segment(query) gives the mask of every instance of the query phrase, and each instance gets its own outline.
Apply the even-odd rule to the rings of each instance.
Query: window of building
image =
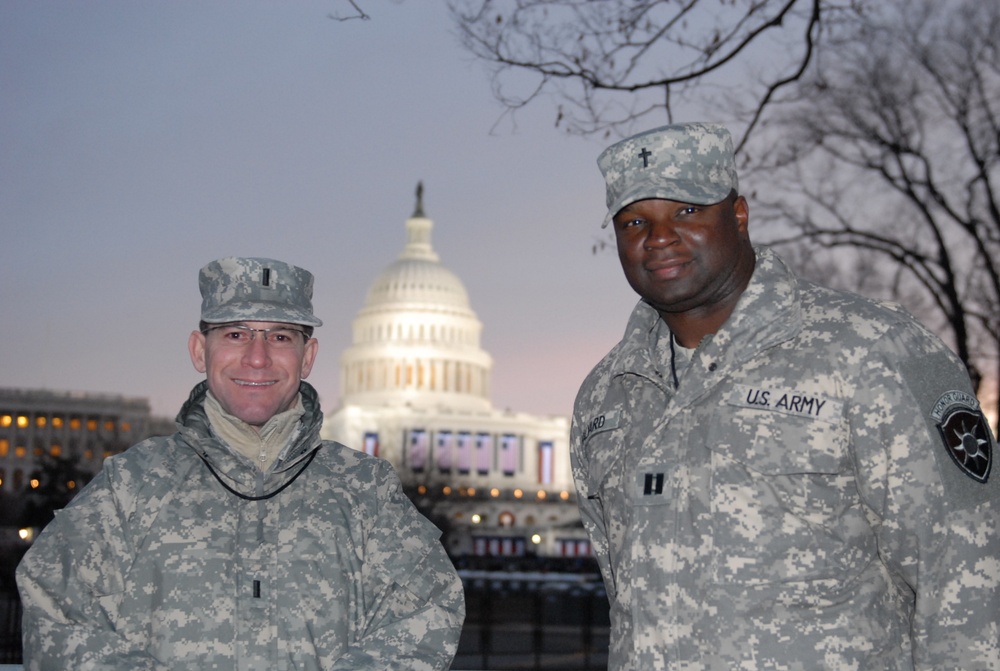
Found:
[[[460,474],[467,474],[471,471],[473,437],[470,432],[464,431],[458,434],[456,449],[456,463],[457,469]]]
[[[491,470],[493,443],[492,435],[485,433],[478,433],[476,439],[476,469],[478,474],[483,475],[488,475]]]
[[[4,458],[8,456],[10,444],[9,440],[6,438],[0,438],[0,458]]]
[[[435,453],[434,458],[440,473],[450,473],[453,459],[453,445],[454,441],[452,432],[448,430],[437,432],[435,446]]]
[[[5,428],[11,426],[13,421],[13,417],[9,414],[5,414],[0,417],[0,426]]]
[[[81,418],[77,417],[72,417],[70,420],[70,428],[74,430],[78,430],[81,428],[82,424]]]
[[[18,428],[27,428],[29,424],[29,417],[26,415],[18,415],[16,420]]]
[[[92,432],[97,430],[97,420],[94,418],[89,418],[86,423],[87,430]]]
[[[44,428],[47,423],[47,419],[44,415],[40,415],[35,417],[35,423],[38,428]]]
[[[525,552],[525,539],[513,537],[473,537],[473,554],[477,556],[513,556],[517,557],[524,556]]]
[[[52,419],[52,426],[55,428],[63,428],[63,418],[55,415]]]
[[[15,456],[19,458],[24,458],[27,453],[26,447],[22,445],[15,446]]]
[[[589,556],[591,553],[591,546],[588,540],[572,538],[557,538],[555,541],[555,549],[557,554],[566,557],[576,557]]]
[[[429,449],[427,431],[423,429],[415,429],[410,431],[406,446],[405,464],[414,472],[423,472],[427,465]]]
[[[365,453],[374,456],[379,456],[379,443],[378,434],[374,432],[365,432],[363,440],[363,448]]]
[[[505,476],[514,476],[520,469],[520,441],[518,436],[510,434],[504,434],[501,439],[500,462],[500,468]]]
[[[555,453],[554,446],[552,441],[541,441],[538,445],[538,480],[539,484],[550,484],[553,482]]]

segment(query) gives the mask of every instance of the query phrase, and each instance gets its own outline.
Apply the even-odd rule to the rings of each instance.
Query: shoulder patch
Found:
[[[955,390],[944,393],[934,406],[930,413],[942,438],[946,451],[961,471],[977,482],[986,483],[990,475],[992,464],[992,437],[987,421],[980,408],[978,400],[970,394]]]

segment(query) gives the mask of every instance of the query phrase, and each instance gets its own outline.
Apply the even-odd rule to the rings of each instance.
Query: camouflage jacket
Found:
[[[758,248],[756,272],[732,315],[718,332],[702,341],[674,388],[669,355],[657,355],[658,313],[642,302],[633,310],[624,338],[591,372],[576,398],[570,451],[582,514],[607,585],[612,617],[610,667],[613,671],[769,669],[798,670],[1000,669],[1000,474],[989,474],[995,441],[958,359],[937,339],[897,307],[822,288],[794,277],[772,251]]]
[[[389,463],[318,437],[322,418],[314,389],[302,383],[305,412],[296,438],[266,475],[214,436],[202,407],[206,386],[202,383],[178,416],[179,432],[169,437],[151,438],[106,461],[102,472],[46,527],[17,569],[24,610],[24,658],[28,671],[205,669],[275,671],[447,669],[456,649],[464,615],[463,586],[439,542],[439,531],[413,508]]]

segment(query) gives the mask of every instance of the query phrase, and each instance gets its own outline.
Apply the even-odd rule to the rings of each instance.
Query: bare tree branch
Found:
[[[332,13],[328,14],[328,18],[337,21],[345,21],[357,19],[366,20],[370,20],[371,17],[362,10],[354,0],[346,0],[354,10],[355,14],[346,16],[342,16]]]
[[[870,0],[728,0],[721,9],[709,0],[638,0],[626,3],[606,0],[449,0],[449,7],[464,46],[486,64],[492,75],[495,96],[512,112],[548,94],[559,100],[556,124],[571,133],[588,134],[625,132],[653,113],[668,121],[691,105],[713,106],[716,93],[737,88],[752,113],[744,119],[748,136],[780,91],[800,79],[823,40],[843,20],[860,15]],[[760,59],[761,52],[773,50],[780,56]]]
[[[1000,175],[1000,123],[996,100],[1000,93],[1000,55],[992,36],[1000,26],[1000,6],[968,0],[950,4],[946,10],[928,0],[907,3],[889,0],[880,14],[869,16],[854,34],[842,34],[835,42],[839,59],[820,63],[799,82],[799,96],[783,100],[781,113],[768,119],[781,125],[781,133],[773,133],[756,169],[776,188],[767,199],[760,199],[776,228],[786,230],[772,241],[781,244],[806,241],[839,255],[858,250],[873,252],[903,271],[901,287],[913,297],[917,288],[932,302],[926,306],[943,318],[942,328],[976,380],[983,368],[992,368],[991,379],[1000,379],[1000,340],[997,336],[1000,310],[1000,234],[996,182]]]
[[[768,237],[789,255],[826,270],[841,268],[837,280],[904,303],[944,335],[977,380],[980,370],[993,370],[989,377],[1000,381],[1000,47],[992,35],[1000,34],[1000,2],[958,0],[664,0],[448,0],[461,42],[489,68],[494,94],[511,118],[527,105],[555,99],[555,126],[575,134],[628,134],[639,125],[695,117],[726,122],[735,132],[743,184],[768,184],[768,193],[750,199],[764,211]],[[607,246],[607,240],[597,240],[594,253]]]

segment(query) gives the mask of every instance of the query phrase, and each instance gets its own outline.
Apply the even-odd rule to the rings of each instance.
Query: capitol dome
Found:
[[[431,244],[432,221],[423,214],[422,186],[418,185],[416,210],[406,222],[407,242],[398,259],[379,274],[369,289],[364,305],[352,323],[352,344],[342,356],[342,402],[346,405],[386,405],[405,404],[417,407],[444,407],[456,410],[490,410],[489,381],[493,360],[480,346],[481,323],[470,306],[467,291],[459,278],[442,264]]]
[[[422,215],[418,202],[418,211],[407,221],[408,243],[399,259],[386,268],[375,280],[368,291],[365,307],[372,308],[411,303],[422,303],[453,307],[460,310],[469,310],[469,302],[466,290],[460,279],[440,263],[439,258],[430,246],[430,231],[433,223]]]
[[[417,186],[415,210],[405,222],[405,237],[395,258],[388,252],[352,322],[352,340],[341,356],[341,403],[324,419],[321,436],[390,462],[404,490],[418,508],[446,531],[441,540],[453,557],[475,555],[583,556],[591,553],[575,500],[569,454],[570,418],[563,416],[540,416],[493,407],[489,397],[493,360],[480,344],[483,326],[472,307],[463,281],[443,264],[431,243],[433,223],[424,213],[422,186]],[[475,249],[467,258],[486,263],[482,249]]]

